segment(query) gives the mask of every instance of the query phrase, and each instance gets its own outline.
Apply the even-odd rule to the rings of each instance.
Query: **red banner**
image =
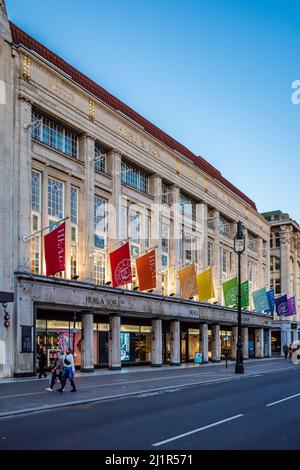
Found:
[[[132,276],[130,255],[129,242],[123,245],[119,248],[110,254],[110,261],[112,277],[112,283],[113,287],[117,287],[122,286],[128,284],[132,282]]]
[[[148,253],[136,259],[136,264],[137,272],[139,283],[139,290],[142,291],[154,289],[156,288],[156,253],[154,249]]]
[[[46,264],[46,274],[47,276],[56,274],[65,270],[65,222],[59,226],[59,227],[52,231],[44,237],[45,260]]]

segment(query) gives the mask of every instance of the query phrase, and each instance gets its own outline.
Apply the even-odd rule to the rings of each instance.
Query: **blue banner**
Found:
[[[253,301],[255,310],[259,312],[264,312],[269,311],[269,302],[265,287],[260,289],[252,293]]]
[[[267,291],[267,295],[269,304],[269,312],[273,314],[274,313],[275,301],[275,294],[274,289],[269,290],[271,291]]]
[[[278,316],[288,316],[289,312],[288,306],[288,302],[287,295],[284,295],[280,297],[276,299],[275,298],[276,311]]]

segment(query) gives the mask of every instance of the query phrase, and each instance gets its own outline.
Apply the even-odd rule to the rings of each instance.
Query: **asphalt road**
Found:
[[[156,452],[164,450],[238,450],[277,450],[300,449],[300,368],[283,370],[266,375],[246,376],[239,380],[199,384],[184,388],[176,387],[171,389],[144,393],[134,396],[58,409],[21,415],[13,417],[0,419],[0,450],[9,449],[60,449],[151,450]]]

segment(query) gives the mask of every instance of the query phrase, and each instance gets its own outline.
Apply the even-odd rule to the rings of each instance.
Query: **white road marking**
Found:
[[[218,422],[199,428],[183,434],[179,435],[176,436],[166,440],[153,444],[151,445],[154,447],[160,446],[165,444],[182,438],[208,429],[222,424],[239,418],[245,415],[241,414],[240,414],[235,416],[234,416]]]
[[[265,406],[268,407],[275,406],[276,405],[292,399],[296,398],[300,396],[300,393],[296,394],[292,396],[287,397],[278,401],[268,404]]]

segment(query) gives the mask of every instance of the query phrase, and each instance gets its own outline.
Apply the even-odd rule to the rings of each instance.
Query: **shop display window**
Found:
[[[121,362],[129,364],[136,363],[146,363],[151,362],[151,326],[122,325],[121,328],[120,342],[121,354]]]

